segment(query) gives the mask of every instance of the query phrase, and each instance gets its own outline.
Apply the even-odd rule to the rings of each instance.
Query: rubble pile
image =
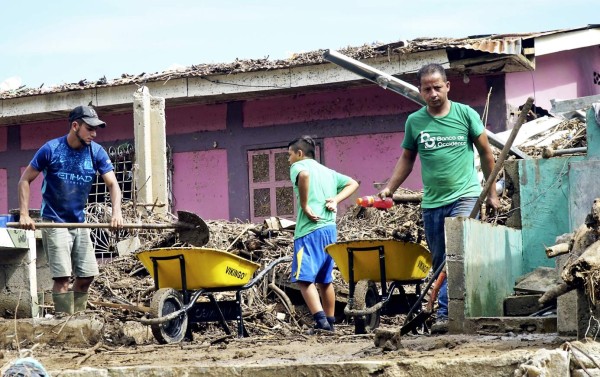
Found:
[[[543,158],[545,150],[551,150],[555,151],[559,150],[575,148],[587,147],[586,128],[586,123],[584,119],[577,117],[570,119],[566,119],[550,129],[537,135],[527,142],[525,146],[519,146],[519,149],[528,155],[534,158]]]
[[[100,267],[101,272],[92,287],[90,300],[94,309],[102,308],[105,314],[124,321],[140,318],[147,313],[142,309],[148,307],[154,291],[154,281],[140,261],[133,254],[118,257]],[[260,224],[224,221],[206,221],[210,231],[210,240],[204,247],[224,250],[258,263],[263,267],[275,259],[293,254],[293,228],[282,226],[283,222],[272,218]],[[291,302],[283,290],[274,293],[273,285],[289,277],[290,264],[282,264],[275,267],[273,272],[243,295],[244,299],[243,308],[246,326],[255,334],[284,333],[287,337],[291,334],[301,334],[304,327],[312,325],[312,318],[302,303],[291,308],[284,301]],[[396,201],[396,205],[386,211],[353,205],[344,213],[338,215],[338,241],[394,238],[402,241],[426,244],[425,240],[420,203],[411,201],[403,202]],[[543,150],[550,145],[556,149],[571,148],[585,146],[585,123],[575,118],[558,123],[556,127],[536,136],[537,140],[552,139],[551,143],[532,143],[529,147],[520,149],[536,159],[542,157]],[[129,231],[118,234],[120,239],[134,236],[140,238],[141,250],[165,247],[191,246],[178,241],[177,233],[157,230]],[[127,204],[122,207],[126,222],[173,222],[177,220],[172,214],[158,215],[152,208]],[[484,220],[498,224],[505,224],[511,205],[511,199],[505,186],[500,194],[501,209],[488,217],[484,207],[481,212]],[[100,206],[89,211],[90,221],[107,222],[110,217],[110,209]],[[342,299],[347,292],[348,285],[336,269],[334,273],[334,286]],[[223,335],[217,324],[202,324],[203,333]],[[395,194],[400,196],[418,194],[409,190],[399,189]],[[391,319],[381,318],[391,324],[402,323],[400,317]],[[504,180],[502,171],[497,179]],[[496,156],[501,152],[494,148]],[[231,293],[219,293],[226,296]]]
[[[90,300],[95,308],[103,307],[104,311],[115,316],[115,319],[130,320],[144,316],[144,311],[135,309],[148,307],[154,291],[154,281],[139,260],[132,254],[114,258],[111,262],[100,265],[100,273],[90,291]],[[274,227],[267,221],[261,224],[212,220],[206,222],[210,230],[210,241],[203,247],[224,250],[258,263],[263,267],[275,259],[293,253],[293,230]],[[350,240],[376,238],[395,238],[412,242],[425,242],[419,203],[398,204],[386,211],[354,205],[338,218],[338,241]],[[272,276],[264,279],[245,294],[244,313],[247,326],[255,332],[274,331],[300,332],[303,324],[308,325],[312,323],[312,319],[303,305],[296,307],[294,313],[287,313],[281,299],[272,294],[269,288],[276,276],[285,279],[289,277],[289,264],[282,264],[275,267]],[[151,248],[189,246],[178,241],[176,232],[151,232],[134,232],[128,236],[134,235],[140,238],[143,250]],[[343,281],[338,271],[334,271],[336,291],[347,292],[347,283]],[[133,211],[132,207],[124,206],[124,216],[135,216],[137,222],[141,219],[138,211]],[[163,216],[145,216],[141,221],[148,222],[160,222],[165,220]],[[294,318],[287,321],[277,320],[277,313],[293,314]],[[96,210],[97,220],[103,221],[109,210]],[[206,330],[217,325],[206,325]]]

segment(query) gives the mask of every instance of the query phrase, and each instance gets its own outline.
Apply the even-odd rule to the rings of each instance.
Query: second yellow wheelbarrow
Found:
[[[353,317],[355,326],[355,334],[361,334],[370,332],[379,326],[381,314],[387,315],[408,314],[407,318],[421,311],[421,303],[425,292],[421,293],[421,285],[431,269],[432,261],[430,252],[420,244],[400,241],[392,239],[368,239],[338,242],[327,246],[326,250],[333,258],[343,278],[349,285],[349,294],[348,303],[344,311],[345,315]],[[406,292],[404,286],[414,286],[414,292]]]
[[[175,247],[145,250],[136,255],[154,279],[156,291],[151,299],[150,312],[152,318],[139,320],[142,324],[150,325],[153,334],[159,343],[175,343],[192,336],[187,324],[218,321],[228,336],[231,334],[226,321],[237,321],[238,337],[248,336],[242,320],[241,293],[255,285],[269,271],[277,264],[291,261],[291,256],[281,257],[271,262],[261,271],[255,275],[260,265],[223,250],[193,247],[189,248]],[[214,293],[228,291],[235,292],[235,300],[216,300]],[[198,301],[200,296],[207,296],[209,301]]]

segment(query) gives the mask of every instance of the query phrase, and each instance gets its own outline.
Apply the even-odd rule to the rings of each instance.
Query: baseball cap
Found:
[[[106,123],[100,120],[96,112],[92,107],[86,106],[77,106],[70,112],[69,117],[69,122],[72,122],[78,119],[82,119],[85,123],[91,126],[104,128],[106,125]]]

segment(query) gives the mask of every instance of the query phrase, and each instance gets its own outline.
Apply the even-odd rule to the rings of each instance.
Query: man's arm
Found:
[[[326,199],[326,206],[327,210],[336,212],[337,208],[337,204],[346,199],[351,195],[357,190],[359,186],[358,182],[351,178],[338,193],[335,197]]]
[[[389,197],[395,192],[411,173],[417,156],[417,152],[408,149],[404,149],[402,154],[399,159],[395,167],[391,177],[388,182],[385,188],[380,191],[378,195],[382,198]]]
[[[474,141],[474,142],[479,154],[481,167],[485,178],[487,181],[495,165],[494,157],[487,137],[486,132],[482,132]],[[487,195],[486,201],[487,207],[496,210],[499,208],[500,204],[496,189],[496,180],[495,176],[490,186]]]
[[[21,177],[18,183],[18,188],[19,210],[20,214],[19,219],[20,227],[24,229],[29,229],[34,230],[35,228],[34,221],[30,218],[29,213],[30,187],[31,182],[37,178],[40,172],[35,169],[30,165],[28,165]]]
[[[298,191],[299,189],[300,204],[302,209],[306,215],[310,220],[316,222],[321,218],[319,216],[314,214],[312,210],[308,204],[308,194],[309,190],[310,178],[308,171],[304,170],[298,174],[297,179]]]
[[[105,173],[102,177],[109,192],[111,197],[112,208],[111,227],[114,229],[118,228],[122,228],[123,224],[123,220],[121,208],[121,191],[117,180],[115,175],[113,171],[108,171],[110,172]]]

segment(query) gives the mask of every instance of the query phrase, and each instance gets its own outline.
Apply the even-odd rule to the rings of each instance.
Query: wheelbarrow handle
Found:
[[[272,268],[281,263],[290,262],[292,261],[292,256],[287,255],[289,256],[284,256],[272,261],[249,282],[243,286],[242,286],[240,290],[243,290],[251,288],[253,286],[265,276]]]
[[[103,228],[112,228],[111,223],[34,223],[35,228]],[[190,229],[194,227],[186,223],[156,224],[152,223],[148,224],[126,223],[122,225],[122,229],[176,229],[183,228]],[[20,228],[20,223],[16,222],[8,222],[5,226],[12,228]]]

